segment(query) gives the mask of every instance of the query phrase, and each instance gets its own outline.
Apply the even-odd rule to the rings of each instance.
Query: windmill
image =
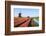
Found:
[[[19,16],[19,17],[23,17],[21,15],[21,11],[20,9]]]

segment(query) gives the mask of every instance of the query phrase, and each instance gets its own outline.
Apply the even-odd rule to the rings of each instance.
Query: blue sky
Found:
[[[38,17],[39,15],[39,9],[27,8],[14,8],[14,16],[17,17],[18,17],[18,14],[21,13],[22,15],[22,17],[28,17],[26,16],[34,17]]]

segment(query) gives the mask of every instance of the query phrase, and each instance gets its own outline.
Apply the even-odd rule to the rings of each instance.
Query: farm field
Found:
[[[39,21],[38,23],[39,19],[40,18],[36,17],[30,18],[26,17],[14,17],[14,27],[30,27],[39,26]],[[34,19],[35,19],[35,20],[34,21]]]

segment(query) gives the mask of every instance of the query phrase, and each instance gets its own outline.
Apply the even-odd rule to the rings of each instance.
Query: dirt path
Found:
[[[29,18],[28,20],[21,24],[19,27],[28,27],[30,20]]]
[[[20,24],[13,26],[16,27],[26,27],[30,20],[28,19],[23,22],[19,23]]]

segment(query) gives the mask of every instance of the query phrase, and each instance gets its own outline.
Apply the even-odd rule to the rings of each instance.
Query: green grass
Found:
[[[35,20],[39,21],[39,17],[35,17],[32,19],[37,19]]]
[[[39,21],[39,17],[35,17],[34,20],[35,18],[38,22]],[[39,26],[40,25],[36,23],[35,26]]]
[[[39,21],[39,17],[33,17],[33,19],[37,19],[35,20]],[[33,27],[36,27],[40,25],[36,23],[37,24],[33,23],[36,25]],[[31,27],[32,27],[31,23],[30,26]]]

